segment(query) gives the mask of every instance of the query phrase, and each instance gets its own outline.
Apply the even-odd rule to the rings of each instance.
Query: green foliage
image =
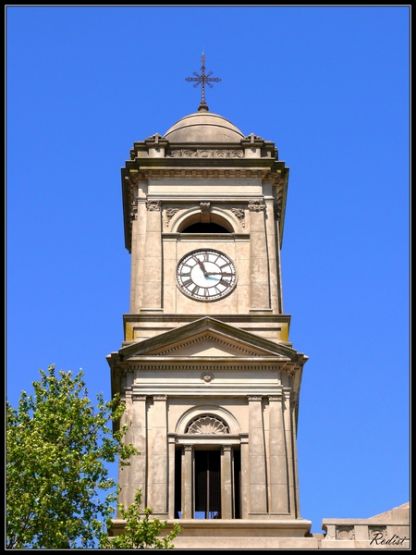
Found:
[[[120,512],[121,518],[127,520],[123,534],[110,538],[103,536],[101,542],[101,548],[124,549],[156,548],[165,549],[170,549],[174,547],[172,542],[180,531],[180,526],[175,523],[170,533],[159,538],[160,533],[167,525],[167,523],[151,517],[152,511],[148,508],[141,509],[141,492],[137,491],[134,502],[126,509],[120,504]]]
[[[136,450],[130,445],[123,445],[122,440],[127,428],[121,427],[114,435],[108,424],[120,420],[124,407],[118,398],[106,403],[99,394],[96,408],[91,405],[81,371],[74,377],[71,372],[61,371],[57,374],[51,365],[46,372],[41,370],[41,379],[33,384],[35,394],[29,395],[23,391],[16,410],[7,403],[6,504],[7,548],[47,548],[51,549],[85,547],[94,547],[102,533],[104,524],[112,514],[117,495],[116,481],[109,479],[106,463],[114,462],[118,456],[122,465]]]

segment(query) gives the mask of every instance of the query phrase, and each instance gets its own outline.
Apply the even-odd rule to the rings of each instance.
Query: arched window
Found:
[[[199,416],[190,422],[187,428],[186,433],[191,434],[229,434],[229,429],[227,425],[223,420],[216,416],[205,415],[203,416]]]
[[[179,233],[204,233],[208,234],[223,233],[234,233],[234,230],[229,222],[224,218],[216,214],[210,213],[208,214],[196,213],[187,218],[183,221],[178,229]]]

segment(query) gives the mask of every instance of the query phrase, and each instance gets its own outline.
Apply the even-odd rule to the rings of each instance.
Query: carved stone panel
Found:
[[[354,526],[337,526],[336,529],[336,539],[341,540],[353,540],[355,539],[354,530]]]
[[[191,434],[228,434],[229,430],[228,426],[221,420],[219,418],[207,415],[208,416],[203,416],[193,420],[189,425],[186,433]]]

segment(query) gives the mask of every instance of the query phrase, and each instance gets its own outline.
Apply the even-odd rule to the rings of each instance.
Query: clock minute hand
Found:
[[[203,264],[203,262],[202,262],[196,257],[194,257],[198,264],[202,270],[204,274],[204,277],[208,276],[207,275],[207,273]]]

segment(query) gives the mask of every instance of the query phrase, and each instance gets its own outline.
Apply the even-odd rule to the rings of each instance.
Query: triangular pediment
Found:
[[[247,344],[225,335],[214,331],[205,331],[182,340],[162,347],[162,348],[153,350],[148,353],[149,355],[164,356],[223,357],[234,357],[271,356],[272,353]]]
[[[204,317],[191,323],[168,331],[159,335],[125,347],[119,351],[124,360],[145,357],[175,357],[222,358],[226,357],[235,358],[270,357],[289,361],[299,356],[297,352],[285,345],[274,342],[226,323],[208,317]]]

